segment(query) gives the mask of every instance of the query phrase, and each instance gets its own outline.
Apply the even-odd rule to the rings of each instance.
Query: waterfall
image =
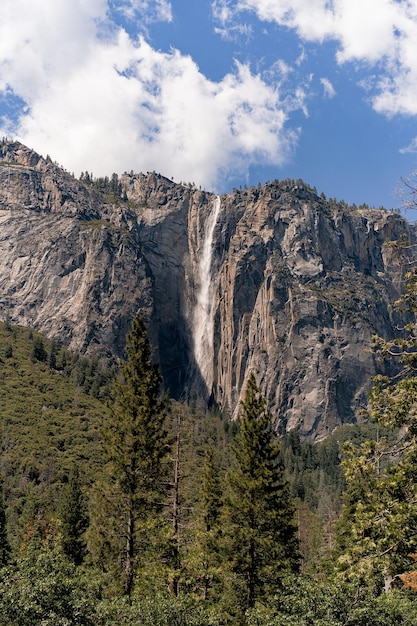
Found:
[[[213,240],[214,231],[220,210],[221,204],[220,196],[217,196],[212,210],[206,221],[204,233],[204,242],[201,251],[198,267],[198,289],[193,319],[194,356],[201,373],[202,377],[206,384],[209,393],[211,393],[213,381],[213,349],[214,319],[213,314],[215,295],[215,291],[211,272]]]

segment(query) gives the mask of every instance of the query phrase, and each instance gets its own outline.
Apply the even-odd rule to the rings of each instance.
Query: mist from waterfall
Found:
[[[213,382],[213,361],[214,317],[215,287],[213,283],[211,270],[212,264],[213,242],[214,231],[220,210],[221,204],[220,196],[216,196],[212,211],[206,221],[204,233],[204,241],[198,267],[198,289],[193,320],[194,357],[210,394]]]

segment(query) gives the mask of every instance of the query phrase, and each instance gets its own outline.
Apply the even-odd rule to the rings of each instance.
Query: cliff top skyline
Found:
[[[373,334],[389,339],[402,322],[395,318],[389,304],[397,299],[402,271],[394,250],[384,242],[409,240],[410,244],[404,252],[411,263],[416,249],[416,228],[394,212],[347,205],[323,198],[301,182],[288,180],[217,196],[186,185],[179,185],[153,173],[122,176],[116,186],[93,185],[87,180],[80,181],[17,142],[0,142],[0,291],[0,317],[44,333],[74,351],[104,357],[123,356],[127,330],[138,311],[145,321],[165,385],[176,399],[195,397],[224,408],[228,415],[236,415],[249,373],[254,372],[279,430],[298,428],[303,437],[323,438],[339,424],[353,422],[357,411],[367,405],[367,392],[372,376],[380,371],[370,348]]]
[[[401,0],[342,0],[333,3],[279,0],[202,0],[198,2],[130,0],[93,0],[88,3],[50,0],[39,0],[35,5],[23,0],[3,0],[0,9],[0,134],[18,139],[44,155],[50,155],[77,176],[85,169],[99,176],[114,172],[155,170],[169,177],[222,193],[244,184],[255,185],[276,178],[301,178],[326,194],[351,203],[400,208],[401,176],[409,176],[417,166],[416,101],[413,88],[417,81],[417,55],[413,54],[417,31],[417,2]]]

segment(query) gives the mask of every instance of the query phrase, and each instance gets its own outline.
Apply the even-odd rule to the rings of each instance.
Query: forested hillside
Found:
[[[403,580],[414,589],[413,559],[417,522],[415,507],[414,377],[413,324],[399,349],[406,349],[404,374],[401,380],[380,379],[371,396],[370,414],[363,416],[362,424],[341,427],[321,443],[304,442],[294,430],[279,440],[272,428],[271,414],[253,375],[249,380],[239,420],[233,424],[218,411],[201,410],[196,399],[187,404],[173,402],[160,393],[160,375],[151,361],[151,350],[144,325],[138,317],[133,324],[127,343],[127,360],[119,363],[93,360],[73,354],[30,329],[0,323],[0,391],[2,500],[0,510],[0,621],[3,626],[75,624],[102,626],[117,624],[292,626],[297,624],[371,626],[417,623],[417,612],[413,592],[404,588]],[[395,351],[394,343],[381,342],[379,352]],[[415,293],[415,275],[408,276],[408,295]]]

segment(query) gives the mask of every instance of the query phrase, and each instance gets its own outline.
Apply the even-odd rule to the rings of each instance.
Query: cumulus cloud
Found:
[[[417,0],[226,0],[215,0],[217,15],[230,22],[243,12],[248,11],[256,13],[260,20],[272,22],[294,29],[302,40],[321,43],[327,40],[337,41],[339,45],[336,58],[339,65],[348,62],[361,63],[362,69],[370,70],[368,85],[373,86],[370,95],[374,109],[389,116],[398,113],[417,115],[417,100],[415,96],[417,87],[417,58],[415,44],[417,40]]]
[[[277,84],[270,84],[244,64],[239,64],[219,82],[213,82],[203,75],[193,60],[176,50],[166,54],[153,49],[143,36],[134,40],[110,18],[110,5],[104,0],[36,0],[2,0],[0,7],[0,91],[23,99],[27,106],[13,127],[3,119],[2,134],[12,134],[44,154],[49,154],[75,174],[87,168],[97,176],[127,170],[155,170],[179,180],[191,181],[213,189],[235,174],[243,177],[252,163],[280,164],[287,158],[297,139],[297,133],[286,128],[288,112],[295,106],[303,106],[301,91],[292,102],[282,98]],[[147,1],[123,2],[126,8],[145,10]],[[152,6],[162,8],[170,6],[162,0]]]

